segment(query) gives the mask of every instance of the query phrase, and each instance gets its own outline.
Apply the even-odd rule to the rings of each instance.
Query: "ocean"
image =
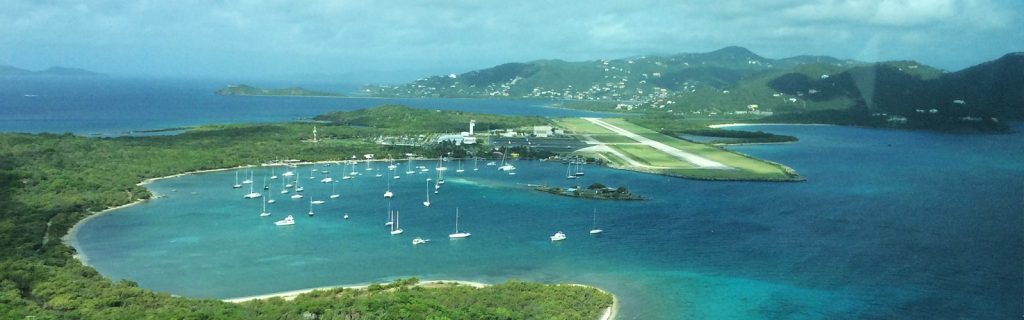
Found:
[[[194,126],[207,124],[280,122],[302,120],[333,111],[347,111],[389,104],[400,104],[423,109],[456,110],[508,115],[573,116],[601,116],[606,114],[548,107],[551,101],[539,100],[426,99],[334,98],[299,97],[219,96],[213,92],[231,83],[226,80],[105,77],[0,77],[0,132],[30,132],[70,133],[92,136],[119,136],[141,131]],[[342,84],[298,83],[308,89],[338,92],[354,88]],[[257,84],[269,87],[286,87],[298,84],[272,81]]]
[[[1024,126],[1017,124],[1012,135],[966,135],[828,126],[773,125],[744,128],[800,137],[796,143],[736,146],[729,149],[791,166],[808,179],[804,182],[708,182],[585,166],[586,176],[574,181],[564,179],[564,164],[518,160],[514,177],[480,163],[478,172],[466,161],[464,174],[448,170],[446,185],[423,207],[434,172],[406,175],[407,162],[398,162],[398,181],[379,163],[372,172],[359,165],[359,177],[334,184],[341,198],[328,200],[332,185],[308,179],[310,166],[295,168],[307,197],[295,201],[280,194],[282,180],[271,180],[272,217],[260,218],[261,201],[241,198],[248,188],[233,189],[235,170],[183,176],[154,182],[147,187],[163,197],[102,215],[81,224],[71,240],[86,261],[108,278],[134,280],[147,289],[194,297],[231,298],[313,287],[386,281],[398,278],[454,279],[496,283],[510,279],[596,285],[619,296],[621,319],[806,319],[839,318],[900,319],[960,318],[983,319],[1020,318],[1024,313],[1024,208]],[[562,197],[531,190],[530,185],[585,186],[595,182],[626,187],[650,200],[619,202]],[[382,195],[388,188],[396,193],[389,206],[401,212],[402,235],[390,235],[384,225],[389,204]],[[460,211],[459,229],[473,234],[469,239],[449,240],[446,235],[454,231],[455,209]],[[352,170],[334,165],[323,168],[335,179]],[[272,223],[291,213],[297,225],[282,228]],[[253,173],[258,187],[271,169],[258,167]],[[560,230],[569,238],[553,244],[547,237]],[[315,217],[308,217],[310,197],[327,203],[313,206]],[[412,246],[414,236],[433,240],[425,245]],[[589,235],[595,217],[603,235]],[[413,163],[434,168],[436,160]],[[306,99],[295,104],[328,103]]]

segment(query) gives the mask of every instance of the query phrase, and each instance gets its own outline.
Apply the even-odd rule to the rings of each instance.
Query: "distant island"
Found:
[[[54,66],[44,70],[37,71],[33,71],[12,66],[6,65],[0,65],[0,76],[105,76],[105,74],[78,68],[74,68]]]
[[[822,56],[799,56],[777,59],[763,57],[741,47],[733,46],[710,52],[571,62],[560,60],[539,60],[521,63],[510,63],[464,73],[433,76],[398,85],[366,85],[361,90],[362,94],[380,97],[500,98],[553,99],[559,107],[611,112],[632,113],[673,121],[702,121],[795,123],[823,123],[887,128],[977,132],[1000,132],[1009,130],[1006,121],[1024,120],[1024,53],[1010,53],[996,60],[954,72],[949,72],[913,61],[866,62]]]
[[[575,186],[566,188],[543,186],[534,186],[535,190],[563,196],[591,199],[604,200],[644,200],[644,197],[632,193],[625,187],[611,188],[599,183],[594,183],[585,188],[579,186]]]
[[[300,87],[283,88],[275,89],[267,89],[259,88],[243,84],[229,85],[215,92],[215,94],[225,96],[292,96],[315,97],[341,97],[345,95],[334,93],[308,90]]]

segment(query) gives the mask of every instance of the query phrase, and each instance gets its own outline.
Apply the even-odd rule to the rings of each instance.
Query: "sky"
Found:
[[[78,67],[114,75],[208,77],[251,79],[328,78],[352,82],[403,82],[431,75],[459,73],[505,63],[547,59],[575,61],[690,52],[706,52],[733,45],[745,47],[769,59],[808,54],[869,61],[913,60],[952,71],[997,58],[1009,52],[1024,51],[1024,0],[782,0],[648,1],[354,1],[332,0],[283,1],[147,1],[104,1],[0,0],[0,63],[35,70],[56,66]]]

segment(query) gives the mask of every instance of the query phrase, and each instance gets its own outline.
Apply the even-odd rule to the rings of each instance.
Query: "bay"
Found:
[[[260,202],[240,197],[249,190],[232,189],[234,170],[160,180],[147,186],[162,198],[101,215],[80,224],[71,241],[87,262],[108,278],[136,280],[142,287],[185,296],[227,298],[322,286],[383,281],[404,277],[500,282],[512,278],[553,283],[569,282],[596,285],[620,297],[622,319],[743,318],[1014,318],[1024,314],[1024,275],[1019,267],[1024,259],[1024,152],[1020,125],[1013,126],[1017,133],[1005,135],[960,135],[827,126],[760,126],[748,128],[800,137],[796,143],[731,147],[736,151],[789,165],[808,178],[806,182],[782,183],[696,181],[589,166],[580,181],[565,181],[563,164],[520,160],[514,177],[482,165],[480,171],[452,172],[428,209],[421,205],[428,191],[427,174],[404,175],[406,164],[400,162],[401,180],[379,178],[360,167],[361,176],[338,183],[339,199],[327,199],[331,186],[308,179],[309,166],[298,167],[305,194],[328,202],[313,208],[317,216],[308,218],[309,198],[294,200],[279,195],[280,181],[273,181],[271,218],[259,218]],[[527,184],[584,185],[595,182],[624,187],[652,199],[638,202],[612,202],[561,197],[530,190]],[[401,211],[402,235],[392,237],[384,226],[388,204],[382,196],[389,183],[395,195],[390,207]],[[469,239],[450,241],[456,207],[461,211],[460,228],[473,234]],[[288,214],[296,215],[296,226],[276,227],[272,222]],[[588,235],[595,208],[601,236]],[[556,231],[564,231],[569,239],[554,244],[547,238]],[[411,239],[418,236],[433,240],[424,246],[412,246]],[[271,169],[261,167],[254,172],[258,185]],[[337,180],[344,170],[334,165],[325,169]],[[436,160],[414,164],[434,167]]]

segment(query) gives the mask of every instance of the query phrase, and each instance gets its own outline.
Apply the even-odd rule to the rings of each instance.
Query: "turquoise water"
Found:
[[[621,299],[621,319],[741,318],[1019,318],[1024,312],[1022,264],[1024,257],[1024,135],[954,135],[825,126],[767,126],[754,129],[796,136],[802,140],[790,144],[740,146],[734,150],[789,165],[808,178],[804,183],[701,182],[594,167],[578,183],[602,182],[612,186],[624,185],[652,200],[639,202],[611,202],[561,197],[529,190],[526,183],[567,185],[562,164],[519,160],[517,176],[504,175],[490,166],[460,174],[452,172],[429,208],[422,207],[427,187],[424,174],[406,176],[403,161],[400,180],[391,180],[404,234],[392,237],[386,230],[385,178],[377,178],[360,168],[363,176],[338,183],[339,199],[326,199],[331,186],[301,177],[307,195],[328,201],[307,218],[308,198],[293,201],[278,194],[280,182],[273,182],[272,218],[259,218],[260,201],[241,199],[247,190],[232,189],[234,171],[185,176],[152,183],[149,188],[166,197],[103,215],[80,225],[75,245],[104,276],[136,280],[142,287],[187,296],[226,298],[321,286],[385,281],[401,277],[499,282],[512,278],[541,281],[592,284],[611,291]],[[451,242],[455,207],[461,208],[460,227],[474,236]],[[295,214],[296,226],[279,228],[271,223],[287,214]],[[604,235],[588,236],[593,209]],[[561,229],[569,239],[552,244],[547,237]],[[434,240],[416,248],[409,241],[418,236]],[[332,177],[341,174],[341,167],[330,166]],[[270,169],[257,169],[257,182]],[[296,170],[307,177],[309,166]],[[433,168],[434,161],[418,163]]]

